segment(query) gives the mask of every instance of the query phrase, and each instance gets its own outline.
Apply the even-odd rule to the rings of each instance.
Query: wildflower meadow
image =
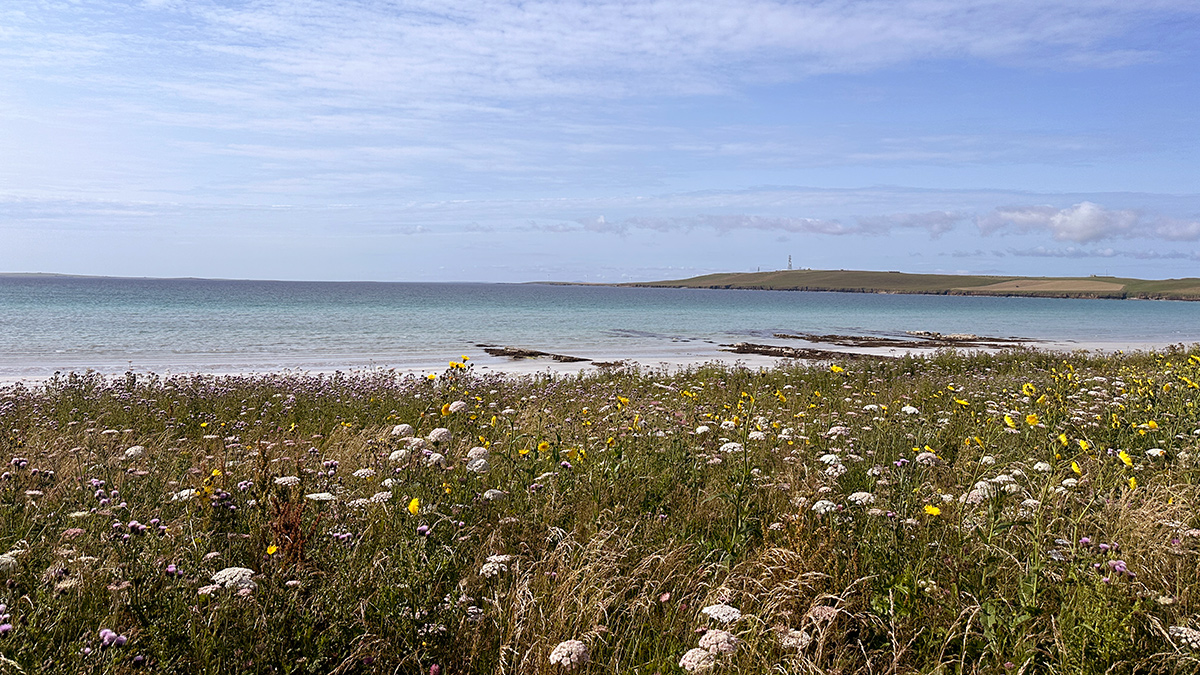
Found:
[[[785,365],[766,370],[708,365],[677,371],[613,367],[576,375],[483,375],[459,358],[442,374],[425,377],[386,372],[233,376],[59,375],[39,386],[10,385],[0,390],[0,673],[639,673],[1200,673],[1200,347],[1109,355],[1015,350]]]

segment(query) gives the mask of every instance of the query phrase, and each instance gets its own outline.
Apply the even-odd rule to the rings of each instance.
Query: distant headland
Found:
[[[622,286],[645,287],[845,292],[871,293],[1046,297],[1055,298],[1142,299],[1167,300],[1200,300],[1200,278],[1149,280],[1103,276],[1075,277],[1037,277],[903,273],[897,272],[845,270],[820,270],[802,269],[744,273],[716,273],[686,279],[615,284]]]

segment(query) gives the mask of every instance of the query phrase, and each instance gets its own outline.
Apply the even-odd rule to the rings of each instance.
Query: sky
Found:
[[[721,271],[798,268],[1059,276],[1096,274],[1150,278],[1200,276],[1200,6],[1196,0],[437,0],[5,0],[0,5],[0,271],[130,276],[403,281],[620,281],[680,278]]]

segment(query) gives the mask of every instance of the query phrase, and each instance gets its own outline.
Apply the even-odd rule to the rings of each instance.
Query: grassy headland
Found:
[[[1039,277],[915,274],[896,272],[842,270],[780,270],[754,273],[720,273],[679,280],[644,282],[621,284],[629,286],[772,290],[863,292],[870,293],[930,294],[1140,299],[1200,300],[1200,278],[1156,280],[1110,277]]]
[[[461,364],[432,379],[381,372],[326,376],[59,376],[41,388],[0,388],[0,580],[0,672],[111,673],[681,673],[688,669],[736,673],[1195,673],[1200,665],[1200,389],[1200,349],[1107,356],[1020,350],[755,370],[707,366],[676,373],[615,369],[563,378],[480,376]]]

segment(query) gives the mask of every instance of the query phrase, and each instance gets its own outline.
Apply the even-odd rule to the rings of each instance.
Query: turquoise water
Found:
[[[482,364],[502,362],[484,355],[478,344],[510,345],[601,360],[699,358],[717,354],[716,345],[738,341],[781,342],[770,338],[776,331],[895,336],[911,329],[1025,338],[1080,345],[1159,345],[1200,342],[1200,303],[634,288],[505,284],[334,283],[33,277],[0,277],[0,377],[41,377],[60,371],[94,369],[111,373],[125,370],[234,372],[285,369],[323,370],[373,366],[417,369],[444,366],[449,358],[466,354]]]

